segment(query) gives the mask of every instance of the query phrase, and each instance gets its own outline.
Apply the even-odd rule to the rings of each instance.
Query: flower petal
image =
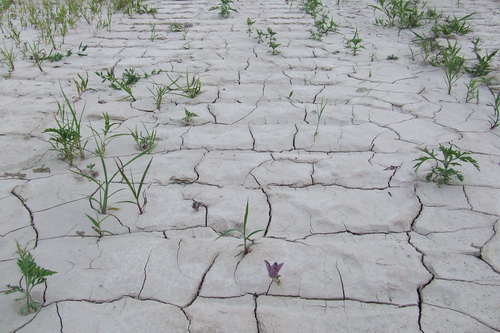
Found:
[[[269,275],[271,275],[271,268],[272,270],[270,263],[266,260],[264,260],[266,265],[267,270]]]

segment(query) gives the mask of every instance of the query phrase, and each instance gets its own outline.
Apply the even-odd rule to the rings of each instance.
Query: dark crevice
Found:
[[[477,318],[476,318],[465,312],[454,309],[447,307],[442,306],[435,304],[434,304],[429,303],[425,305],[432,306],[438,308],[455,312],[465,316],[472,319],[473,320],[484,326],[489,328],[490,329],[498,332],[499,330],[500,329],[496,328],[490,326]]]
[[[187,331],[189,333],[191,333],[191,327],[192,323],[191,319],[186,312],[184,308],[180,308],[180,309],[183,313],[185,317],[188,322],[188,326]]]
[[[184,306],[181,308],[186,308],[193,304],[194,302],[198,297],[202,288],[206,276],[212,267],[215,263],[216,260],[220,254],[220,253],[216,255],[207,269],[202,276],[201,280],[196,293],[192,300]]]
[[[35,241],[33,249],[37,247],[39,238],[39,234],[34,222],[34,216],[32,210],[27,206],[26,201],[22,196],[18,195],[15,191],[17,187],[17,185],[11,192],[13,196],[15,196],[21,203],[28,213],[30,217],[30,225],[33,229],[35,233]]]
[[[251,137],[252,139],[252,148],[251,150],[255,151],[256,142],[255,138],[251,129],[251,127],[252,126],[248,125],[248,129]]]
[[[365,300],[349,297],[344,298],[334,297],[324,297],[326,298],[318,297],[305,297],[297,295],[273,294],[269,294],[266,292],[262,292],[258,293],[246,293],[238,295],[230,296],[200,296],[201,298],[206,299],[231,299],[240,298],[245,295],[260,296],[265,296],[277,298],[291,298],[303,300],[318,301],[342,302],[347,301],[358,302],[364,304],[384,305],[389,306],[393,306],[399,308],[415,307],[418,304],[400,304],[388,302]]]
[[[485,263],[495,272],[499,274],[500,274],[500,271],[498,271],[487,261],[483,258],[483,250],[484,246],[488,244],[496,235],[497,234],[496,225],[499,223],[500,219],[493,224],[493,233],[492,237],[484,243],[484,245],[480,248],[480,252],[478,258]]]
[[[144,277],[141,287],[137,296],[138,300],[140,298],[146,282],[147,278],[147,267],[149,263],[152,251],[153,251],[153,247],[149,252],[148,257],[143,269]]]
[[[257,310],[258,305],[257,300],[259,296],[260,295],[254,294],[253,293],[254,307],[254,315],[256,322],[257,333],[260,333],[260,325],[258,317]]]
[[[60,333],[63,333],[64,332],[64,328],[63,321],[60,311],[58,303],[55,303],[56,311],[59,321],[60,325]]]
[[[425,263],[425,253],[418,248],[417,246],[412,243],[411,238],[410,232],[407,232],[408,244],[414,248],[416,252],[417,252],[421,255],[420,258],[421,264],[427,271],[430,275],[430,278],[425,282],[419,286],[418,285],[417,291],[418,307],[419,311],[418,316],[418,325],[421,332],[423,332],[422,327],[422,318],[423,296],[423,290],[430,284],[434,281],[435,277],[433,273]],[[418,218],[421,214],[423,209],[423,205],[420,198],[416,193],[416,188],[414,188],[414,192],[416,197],[420,204],[420,209],[418,213],[413,220],[411,224],[411,231],[414,231],[414,226]]]
[[[340,271],[338,267],[338,259],[336,262],[336,268],[339,275],[340,280],[341,284],[343,298],[345,301],[346,296],[345,295],[345,289],[342,276]]]

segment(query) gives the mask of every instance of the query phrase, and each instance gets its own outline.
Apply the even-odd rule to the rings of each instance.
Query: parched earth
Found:
[[[1,67],[0,184],[0,291],[20,281],[15,241],[27,246],[40,266],[58,272],[34,289],[34,299],[43,304],[40,311],[27,317],[17,314],[23,304],[15,294],[0,296],[0,332],[495,332],[500,330],[500,146],[499,129],[490,129],[492,93],[481,84],[479,102],[465,103],[467,75],[461,76],[448,96],[443,70],[425,63],[412,31],[375,25],[374,1],[324,1],[326,8],[340,27],[319,41],[311,40],[314,19],[299,9],[299,1],[263,0],[235,1],[229,19],[208,10],[219,1],[165,0],[146,3],[159,11],[155,14],[114,15],[110,32],[81,22],[67,37],[62,50],[88,45],[85,56],[72,55],[57,63],[44,62],[42,73],[28,60],[18,59],[10,78],[6,66]],[[96,184],[78,175],[92,163],[99,179],[104,179],[103,163],[96,155],[90,125],[102,136],[103,112],[116,124],[109,134],[156,131],[156,147],[127,166],[126,171],[138,182],[152,157],[152,163],[144,181],[147,203],[141,215],[135,205],[119,202],[133,198],[119,174],[110,185],[111,192],[124,188],[110,198],[110,217],[102,222],[102,228],[112,233],[99,238],[86,215],[97,217],[87,197],[97,190]],[[427,6],[457,18],[476,12],[469,22],[474,31],[456,38],[469,65],[475,61],[471,40],[481,37],[483,50],[499,49],[500,6],[498,0],[458,1],[430,0]],[[73,168],[50,149],[48,128],[54,128],[58,102],[64,105],[63,90],[82,118],[82,130],[88,142],[86,160],[77,159]],[[424,147],[437,150],[440,144],[470,153],[480,166],[480,173],[468,162],[458,168],[466,179],[442,186],[424,179],[433,163],[425,162],[416,174],[413,168]],[[109,139],[104,159],[109,176],[115,172],[118,158],[125,163],[139,153],[130,134]],[[186,75],[200,78],[202,93],[194,98],[168,94],[158,110],[150,91],[179,77],[178,85],[186,85]],[[128,68],[142,75],[161,68],[162,73],[141,79],[132,86],[135,102],[93,73],[113,69],[118,77]],[[263,230],[254,234],[255,244],[246,256],[238,255],[242,241],[236,233],[217,239],[227,229],[242,230],[247,199],[249,204],[248,233]],[[256,43],[256,30],[275,30],[279,54],[272,55],[266,43]],[[263,261],[284,262],[279,285],[269,278]],[[90,89],[78,99],[73,79],[88,72]],[[357,28],[363,47],[355,57],[344,45]],[[500,80],[500,57],[492,58],[492,91]],[[187,28],[189,32],[171,32],[172,22]],[[247,17],[255,21],[252,32],[247,33]],[[186,124],[185,109],[197,115]],[[428,34],[429,25],[419,28]]]

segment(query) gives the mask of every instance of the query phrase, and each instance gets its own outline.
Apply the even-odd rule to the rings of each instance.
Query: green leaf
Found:
[[[260,232],[265,232],[265,230],[264,230],[260,229],[262,230],[257,230],[248,235],[247,238],[248,239],[253,235]]]

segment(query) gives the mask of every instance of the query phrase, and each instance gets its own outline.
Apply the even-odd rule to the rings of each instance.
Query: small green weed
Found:
[[[140,215],[144,214],[145,207],[147,203],[147,198],[146,193],[143,189],[145,178],[148,172],[152,162],[154,158],[151,158],[143,173],[138,185],[134,182],[134,179],[132,173],[130,174],[130,178],[127,176],[124,170],[124,165],[121,160],[117,158],[118,162],[115,161],[119,172],[122,177],[123,181],[125,181],[135,200],[120,201],[119,203],[129,203],[137,206]],[[140,199],[142,195],[142,204]]]
[[[279,51],[276,49],[282,44],[277,43],[276,37],[275,36],[277,33],[273,31],[269,26],[267,29],[267,34],[269,39],[267,44],[270,48],[270,51],[267,53],[272,53],[270,54],[275,55],[279,54]]]
[[[146,153],[151,153],[152,151],[156,146],[156,130],[149,131],[143,123],[144,131],[145,129],[145,133],[143,136],[143,132],[138,132],[137,127],[138,126],[136,126],[134,131],[130,130],[130,134],[133,138],[136,143],[136,147],[137,149]]]
[[[249,201],[247,200],[244,217],[243,226],[243,231],[241,231],[236,229],[232,229],[228,230],[222,234],[216,239],[218,239],[227,235],[230,233],[235,232],[241,234],[243,239],[243,244],[238,245],[238,247],[243,247],[242,251],[235,256],[237,256],[241,254],[244,256],[250,252],[250,247],[256,245],[250,238],[251,237],[256,234],[261,232],[265,232],[265,230],[256,230],[248,234],[247,226],[248,222],[249,206]]]
[[[0,47],[0,54],[1,60],[7,64],[8,70],[9,73],[13,72],[15,68],[14,61],[16,58],[16,56],[14,52],[13,45],[9,48],[4,44],[3,43],[3,47]]]
[[[475,99],[477,104],[478,102],[479,104],[479,87],[478,87],[475,85],[479,82],[478,81],[477,79],[471,79],[470,82],[465,84],[467,89],[466,98],[466,103],[468,103]]]
[[[474,77],[484,77],[491,73],[491,66],[490,62],[492,58],[496,56],[499,50],[497,49],[489,53],[488,51],[483,55],[479,54],[482,49],[478,47],[481,45],[481,40],[479,37],[472,41],[473,45],[473,51],[475,55],[476,59],[476,63],[470,68],[466,68],[467,72]]]
[[[182,120],[187,126],[190,123],[191,119],[199,116],[196,113],[192,112],[191,112],[185,108],[184,110],[185,116]]]
[[[359,37],[358,31],[356,28],[354,35],[351,39],[345,39],[344,45],[346,49],[351,50],[351,51],[355,57],[360,50],[365,48],[362,42],[364,40]]]
[[[94,89],[89,88],[88,85],[89,80],[88,73],[89,72],[85,72],[85,77],[82,75],[78,73],[77,75],[78,77],[78,81],[77,79],[73,79],[77,91],[78,97],[78,99],[81,99],[82,95],[87,91],[92,90]]]
[[[461,172],[452,167],[461,166],[461,162],[472,164],[477,170],[481,170],[476,160],[472,158],[468,152],[461,152],[452,148],[454,146],[446,147],[440,144],[439,149],[442,155],[441,158],[437,156],[434,150],[430,151],[426,148],[420,150],[425,153],[425,155],[414,160],[419,162],[414,165],[415,173],[419,169],[422,164],[427,161],[434,161],[435,165],[431,168],[430,172],[426,175],[426,178],[429,182],[430,180],[437,181],[438,185],[449,184],[453,177],[456,177],[459,181],[463,182],[464,178]]]
[[[87,142],[82,140],[81,129],[81,120],[84,112],[82,111],[79,118],[76,111],[64,92],[63,90],[64,104],[57,101],[58,107],[58,111],[54,118],[56,122],[57,127],[44,130],[44,133],[50,133],[51,136],[49,140],[53,150],[58,152],[61,159],[66,160],[72,167],[74,159],[79,155],[81,159],[85,159],[85,147]],[[66,111],[66,107],[70,112]]]
[[[321,103],[317,108],[316,112],[317,116],[317,122],[315,131],[313,135],[313,142],[315,142],[316,137],[319,133],[319,125],[324,111],[327,105],[327,101],[326,103],[322,98]]]
[[[490,106],[494,109],[494,116],[490,118],[490,129],[493,129],[499,126],[500,116],[500,91],[498,91],[496,97],[492,92],[494,99],[493,103],[487,104]]]
[[[41,267],[37,265],[32,255],[26,248],[22,249],[16,240],[17,251],[19,258],[17,264],[22,274],[22,277],[18,285],[7,285],[8,290],[3,293],[8,294],[19,292],[24,296],[16,300],[26,300],[26,305],[21,308],[19,312],[23,315],[26,315],[37,312],[40,306],[38,302],[34,301],[31,294],[32,289],[36,286],[45,282],[47,277],[57,273],[55,272]],[[22,285],[24,280],[24,286]]]
[[[99,214],[96,214],[96,218],[94,218],[87,214],[85,214],[89,220],[92,224],[92,229],[99,235],[99,239],[100,238],[107,234],[109,235],[113,235],[113,233],[109,231],[102,229],[101,225],[103,221],[107,219],[110,215],[106,215],[104,218],[100,218]]]
[[[454,33],[460,35],[465,35],[473,30],[471,26],[467,22],[475,14],[470,14],[458,19],[455,15],[446,17],[444,23],[438,23],[434,28],[440,35],[444,36],[448,36]]]
[[[463,74],[465,59],[464,57],[459,55],[461,49],[456,42],[452,45],[448,39],[448,46],[442,49],[441,52],[431,61],[431,65],[440,67],[444,70],[445,74],[445,81],[448,88],[447,92],[450,96],[453,85]]]
[[[253,24],[257,21],[253,20],[249,19],[251,18],[247,18],[247,22],[246,20],[247,26],[247,32],[250,38],[253,28]]]
[[[234,2],[231,0],[220,0],[220,4],[216,6],[210,7],[209,11],[215,10],[219,10],[218,16],[222,18],[228,18],[231,12],[238,12],[236,9],[231,6]]]
[[[169,87],[173,86],[175,88],[172,90],[177,90],[181,92],[179,93],[172,92],[172,94],[178,95],[190,98],[194,98],[203,92],[201,91],[202,84],[200,78],[193,75],[191,79],[189,77],[189,73],[186,69],[186,84],[184,87],[178,84],[180,77],[176,79],[172,79],[167,73],[167,75],[171,82]]]

